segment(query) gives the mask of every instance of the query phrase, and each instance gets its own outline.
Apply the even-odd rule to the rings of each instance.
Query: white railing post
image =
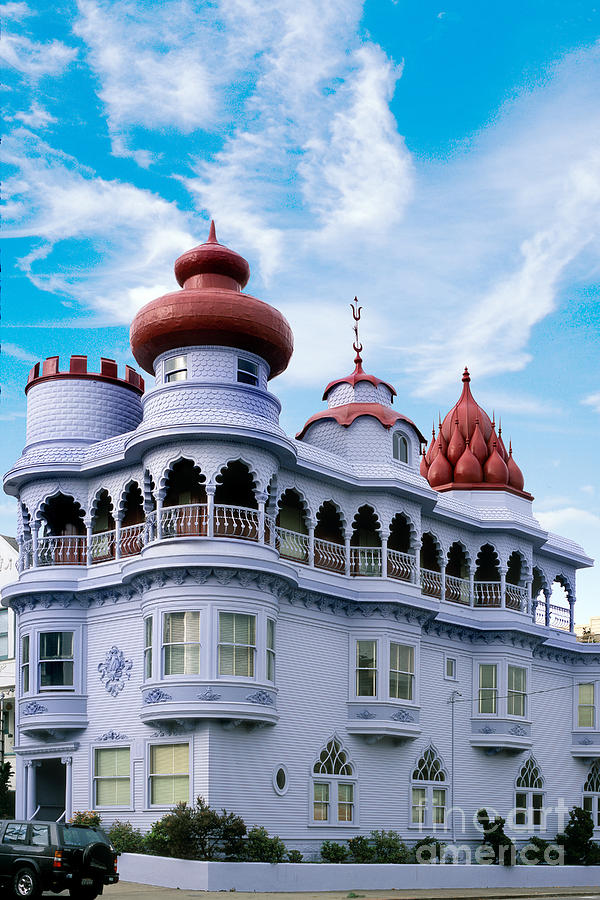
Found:
[[[116,560],[121,559],[121,536],[122,518],[120,514],[115,517],[115,552],[114,556]]]
[[[421,587],[421,574],[420,553],[422,546],[421,540],[415,540],[415,554],[414,577],[414,582],[417,586]]]
[[[350,576],[351,566],[351,548],[350,543],[351,539],[350,536],[346,536],[344,544],[344,573],[346,576]]]
[[[506,579],[507,569],[501,567],[500,572],[500,608],[506,608]]]
[[[440,572],[441,580],[441,593],[440,600],[445,602],[446,596],[446,565],[444,562],[441,566],[441,574]]]
[[[388,574],[388,535],[382,536],[381,539],[381,569],[380,573],[381,577],[387,578]]]
[[[314,568],[315,550],[315,525],[311,522],[308,526],[308,563],[309,567]]]
[[[545,602],[546,600],[545,607],[545,623],[546,627],[550,627],[551,611],[550,606],[551,590],[544,590]]]
[[[214,537],[214,500],[216,488],[216,485],[212,484],[206,485],[207,505],[207,535],[210,539]]]
[[[86,533],[85,549],[86,565],[89,566],[92,564],[92,520],[88,517],[84,522]]]
[[[265,544],[265,505],[269,495],[265,492],[263,493],[257,493],[256,497],[258,505],[258,543]]]
[[[156,502],[156,540],[162,540],[163,534],[163,523],[162,519],[163,507],[163,497],[159,495]]]
[[[469,571],[469,606],[474,608],[475,602],[475,580],[474,582],[475,575],[475,569],[471,568]]]
[[[32,529],[32,567],[38,567],[38,544],[40,523],[34,521]]]
[[[526,581],[524,586],[525,594],[521,612],[529,614],[533,605],[531,596],[532,586],[532,580]]]
[[[574,613],[575,609],[575,598],[570,596],[569,597],[569,633],[575,633],[575,617]]]

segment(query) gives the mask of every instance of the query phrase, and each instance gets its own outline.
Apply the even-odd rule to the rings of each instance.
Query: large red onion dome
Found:
[[[463,388],[461,396],[456,404],[440,423],[437,438],[434,429],[431,444],[421,463],[421,474],[428,479],[430,485],[440,491],[459,489],[505,490],[532,500],[532,496],[524,490],[524,478],[512,455],[512,446],[507,454],[501,435],[501,428],[496,434],[495,423],[476,402],[471,393],[469,372],[466,367],[463,374]]]
[[[270,367],[269,379],[286,370],[293,351],[293,334],[285,317],[277,310],[266,303],[242,291],[251,273],[246,259],[217,241],[214,222],[211,222],[209,237],[205,243],[182,254],[175,262],[175,275],[182,290],[167,294],[148,303],[135,315],[130,334],[132,352],[139,365],[152,375],[156,357],[169,350],[189,346],[217,345],[232,347],[254,353],[263,358]]]

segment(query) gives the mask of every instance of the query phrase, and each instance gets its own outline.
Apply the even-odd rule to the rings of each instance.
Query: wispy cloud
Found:
[[[38,361],[38,357],[18,345],[8,342],[2,342],[2,354],[20,361],[34,363]]]
[[[5,29],[0,40],[0,56],[6,64],[28,78],[36,80],[46,75],[56,76],[62,74],[77,56],[77,50],[57,40],[44,43],[33,41],[25,35],[12,33]],[[28,11],[24,4],[7,4],[13,7],[11,18],[21,18]],[[25,12],[21,11],[25,7]]]
[[[3,21],[12,20],[20,20],[34,14],[30,7],[25,2],[8,2],[0,5],[0,15]]]
[[[41,106],[37,101],[33,101],[29,110],[25,111],[17,112],[11,120],[19,121],[26,127],[34,130],[46,128],[49,125],[57,122],[57,119]]]
[[[594,410],[596,412],[600,413],[600,392],[598,392],[587,396],[582,402],[586,405],[591,406]]]

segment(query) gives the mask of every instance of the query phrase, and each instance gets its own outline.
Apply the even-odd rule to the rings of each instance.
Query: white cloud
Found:
[[[5,30],[0,40],[0,56],[7,65],[15,69],[28,78],[35,80],[47,75],[55,76],[63,73],[73,61],[77,55],[77,50],[57,40],[46,43],[35,42],[23,35],[9,34]]]
[[[2,344],[2,354],[6,355],[21,361],[34,363],[38,361],[38,357],[34,354],[32,354],[19,346],[9,342],[4,341]]]
[[[57,119],[41,106],[38,102],[34,100],[31,105],[29,111],[16,113],[13,119],[19,121],[28,128],[35,129],[44,129],[50,124],[57,122]]]
[[[23,2],[9,2],[0,5],[0,16],[3,21],[10,20],[20,20],[29,16],[33,15],[33,11],[29,8],[27,4]]]
[[[591,406],[594,410],[596,412],[600,413],[600,392],[598,392],[587,396],[582,402],[586,405]]]

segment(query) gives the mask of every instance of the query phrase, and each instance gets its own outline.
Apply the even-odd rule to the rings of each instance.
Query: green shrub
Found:
[[[162,856],[170,856],[169,837],[168,831],[162,819],[151,825],[150,831],[144,835],[144,852],[151,855]]]
[[[320,852],[322,860],[329,863],[342,863],[347,859],[348,853],[347,847],[343,844],[327,840],[322,843]]]
[[[354,862],[363,864],[374,862],[375,850],[368,838],[364,836],[358,836],[349,840],[348,845],[350,853]]]
[[[224,810],[219,813],[208,806],[202,797],[198,797],[195,806],[189,806],[185,803],[179,803],[168,813],[152,825],[150,832],[145,836],[145,845],[148,852],[155,855],[171,856],[176,858],[206,860],[217,859],[240,859],[244,857],[244,838],[246,834],[246,826],[241,818]]]
[[[100,814],[92,810],[87,810],[85,811],[78,811],[74,812],[72,817],[69,820],[69,824],[76,825],[85,825],[93,827],[101,826],[101,818]]]
[[[432,863],[437,860],[441,861],[446,846],[432,836],[426,836],[415,843],[413,849],[415,856],[415,861],[422,864],[427,864]]]
[[[564,847],[565,859],[565,865],[589,865],[591,860],[597,855],[597,846],[592,841],[594,826],[592,816],[590,812],[580,807],[575,807],[568,812],[570,818],[563,833],[557,835],[556,842]]]
[[[516,849],[514,844],[510,838],[504,833],[504,827],[506,820],[497,815],[492,821],[485,809],[480,809],[477,814],[477,820],[483,831],[482,844],[488,846],[492,851],[494,855],[494,863],[509,866],[514,865],[516,861]]]
[[[145,850],[145,839],[141,832],[133,827],[129,821],[122,822],[116,819],[108,832],[108,837],[118,853],[143,853]]]
[[[374,857],[374,861],[378,863],[392,863],[399,864],[407,862],[410,856],[407,846],[396,832],[383,830],[381,831],[371,831],[371,838],[373,843]]]
[[[254,862],[258,862],[279,863],[283,861],[286,855],[286,850],[284,842],[277,836],[269,837],[267,830],[263,827],[254,827],[248,831],[244,855],[246,860]]]
[[[531,836],[527,842],[527,864],[533,864],[533,860],[537,864],[545,864],[545,853],[551,845],[550,842],[543,839],[537,836]]]
[[[292,849],[287,852],[287,857],[285,861],[291,863],[299,863],[303,862],[303,855],[300,851],[296,849]]]
[[[11,766],[10,762],[4,762],[0,767],[0,819],[5,818],[14,818],[14,802],[15,796],[14,791],[9,790],[9,785],[11,774]]]

